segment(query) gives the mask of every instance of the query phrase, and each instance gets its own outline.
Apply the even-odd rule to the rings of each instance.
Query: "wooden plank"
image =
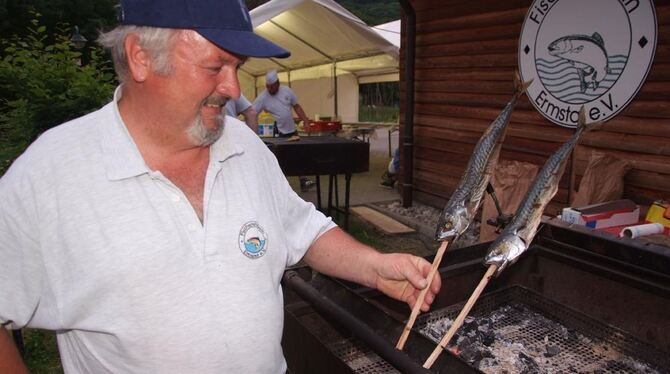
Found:
[[[459,43],[441,44],[426,46],[418,46],[416,50],[416,55],[418,59],[436,56],[482,55],[495,53],[498,54],[516,54],[518,43],[518,39],[499,39],[495,40],[488,40],[473,42],[471,41]]]
[[[417,24],[417,33],[429,33],[444,30],[463,29],[480,27],[495,24],[499,25],[504,24],[522,24],[527,10],[526,6],[521,8],[507,9],[499,11],[492,11],[476,13],[471,15],[467,15],[454,18],[443,18],[431,21],[423,22]]]
[[[446,42],[455,43],[505,39],[513,38],[517,38],[521,30],[521,23],[516,24],[504,25],[496,25],[476,28],[442,31],[423,34],[417,34],[416,43],[417,46],[442,45]]]
[[[390,235],[412,233],[416,231],[396,220],[368,207],[360,206],[350,208],[350,211],[381,230],[385,233]]]

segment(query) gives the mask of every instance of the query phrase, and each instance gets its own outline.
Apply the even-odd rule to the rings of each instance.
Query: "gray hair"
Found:
[[[172,67],[170,63],[170,50],[172,38],[179,30],[174,29],[129,25],[121,25],[105,33],[101,32],[99,36],[98,41],[102,46],[110,50],[115,69],[120,82],[123,83],[129,78],[129,68],[124,44],[126,37],[130,34],[136,34],[139,38],[139,43],[148,53],[153,62],[155,74],[168,75],[171,71]]]

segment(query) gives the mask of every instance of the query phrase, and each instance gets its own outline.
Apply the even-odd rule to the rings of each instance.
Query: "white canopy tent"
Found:
[[[272,0],[250,12],[255,32],[290,51],[291,57],[284,59],[249,59],[241,69],[240,77],[243,93],[251,100],[265,88],[265,73],[271,69],[276,69],[282,82],[291,86],[309,116],[331,116],[338,115],[346,122],[356,122],[358,118],[358,84],[363,80],[367,82],[398,80],[398,59],[399,49],[354,15],[332,0]]]

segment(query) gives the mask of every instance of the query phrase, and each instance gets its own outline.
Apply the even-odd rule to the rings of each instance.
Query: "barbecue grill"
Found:
[[[554,220],[546,220],[532,245],[516,264],[491,281],[451,343],[450,349],[442,354],[429,371],[421,367],[460,310],[487,269],[481,264],[490,243],[448,250],[439,269],[443,282],[443,287],[430,312],[420,315],[402,352],[393,349],[409,315],[407,306],[370,289],[321,275],[313,276],[309,268],[292,269],[284,275],[285,309],[284,351],[291,373],[408,373],[419,372],[470,373],[477,372],[616,373],[629,372],[670,373],[670,248],[612,236]]]

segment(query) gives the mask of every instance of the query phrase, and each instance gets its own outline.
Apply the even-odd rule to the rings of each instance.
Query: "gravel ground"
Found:
[[[431,238],[434,236],[441,210],[437,208],[416,202],[413,202],[412,206],[407,208],[403,207],[400,201],[388,202],[375,204],[375,207],[393,218],[417,230],[422,234]],[[479,243],[479,232],[480,222],[476,219],[464,234],[457,240],[451,244],[451,248],[465,247]]]

